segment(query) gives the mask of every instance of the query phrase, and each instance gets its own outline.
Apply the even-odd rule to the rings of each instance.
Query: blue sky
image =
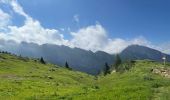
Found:
[[[132,38],[136,37],[140,35],[145,37],[151,41],[157,43],[165,41],[168,41],[170,36],[170,1],[168,0],[19,0],[19,2],[23,7],[26,13],[27,13],[34,18],[39,20],[42,24],[44,27],[53,28],[60,28],[58,27],[64,28],[71,27],[71,29],[76,30],[78,26],[74,23],[73,18],[75,14],[79,15],[80,20],[79,25],[79,27],[82,27],[90,25],[95,24],[96,21],[100,22],[107,30],[109,34],[110,37],[131,38]]]
[[[25,31],[23,32],[30,33],[27,31],[36,32],[38,31],[31,31],[34,29],[27,29],[26,26],[36,23],[36,21],[41,24],[35,24],[43,29],[56,30],[56,32],[60,36],[56,36],[58,40],[54,39],[55,42],[51,41],[47,41],[47,43],[51,43],[68,45],[71,47],[79,47],[85,49],[95,51],[103,49],[100,48],[105,48],[103,51],[111,51],[117,47],[112,48],[108,47],[116,44],[122,44],[121,50],[127,46],[134,43],[143,45],[158,49],[159,50],[166,48],[166,52],[169,52],[169,48],[167,48],[167,44],[169,47],[170,39],[169,41],[170,33],[170,0],[17,0],[0,0],[3,3],[0,3],[0,9],[11,17],[10,20],[6,26],[14,26],[8,30],[13,32],[10,33]],[[94,43],[91,43],[91,41],[87,41],[83,38],[86,43],[82,42],[80,38],[85,37],[89,38],[91,34],[92,39]],[[23,11],[18,12],[16,8],[10,2],[15,2]],[[27,42],[34,42],[39,43],[39,41],[31,41],[28,37]],[[48,33],[47,31],[43,31],[41,35]],[[10,37],[11,40],[15,37],[10,36],[6,36],[6,38]],[[103,44],[109,45],[106,47],[100,45]],[[19,37],[19,33],[14,40]],[[62,43],[57,42],[62,39]],[[95,43],[96,42],[100,42],[100,44]],[[30,17],[33,20],[29,20]],[[13,27],[17,27],[17,30]],[[50,35],[48,39],[52,37]],[[83,48],[87,46],[89,48]],[[67,42],[72,44],[65,43]],[[21,13],[24,12],[25,14]],[[129,42],[126,44],[124,43]],[[29,18],[26,17],[29,16]]]

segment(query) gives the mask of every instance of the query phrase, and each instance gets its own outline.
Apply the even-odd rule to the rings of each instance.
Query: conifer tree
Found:
[[[110,68],[107,62],[106,61],[105,66],[104,75],[110,74]]]
[[[117,72],[119,69],[119,67],[122,62],[120,57],[117,53],[115,60],[115,65],[114,63],[115,69]]]
[[[68,63],[67,62],[66,60],[65,67],[70,70],[72,69],[70,68]]]
[[[43,58],[42,56],[40,59],[40,61],[42,64],[46,64],[46,63]]]

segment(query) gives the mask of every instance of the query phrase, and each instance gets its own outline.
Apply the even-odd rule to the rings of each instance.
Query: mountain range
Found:
[[[40,45],[33,43],[29,43],[23,42],[19,44],[11,42],[8,41],[8,43],[0,41],[0,49],[5,51],[9,51],[9,52],[28,57],[32,57],[37,58],[43,57],[48,62],[62,66],[64,66],[67,61],[69,65],[72,69],[84,72],[95,75],[99,73],[104,67],[106,62],[110,65],[114,63],[115,57],[115,55],[113,54],[109,54],[105,52],[101,51],[94,52],[85,50],[78,48],[72,48],[65,46],[61,45],[60,47],[59,45],[47,44]],[[144,46],[136,45],[133,45],[129,46],[120,53],[120,58],[121,56],[122,60],[139,60],[148,59],[158,61],[162,61],[162,57],[165,56],[167,57],[167,61],[170,61],[170,55],[165,54],[158,51]]]

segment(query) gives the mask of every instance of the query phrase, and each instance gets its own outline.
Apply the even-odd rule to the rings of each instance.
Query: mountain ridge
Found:
[[[110,54],[103,51],[99,51],[95,52],[89,51],[83,49],[77,48],[71,48],[67,46],[62,45],[46,44],[40,45],[33,43],[29,43],[23,42],[20,44],[8,44],[8,48],[0,48],[3,50],[8,51],[15,54],[24,56],[29,57],[39,58],[42,57],[47,61],[51,63],[61,65],[59,66],[64,66],[66,61],[67,63],[68,61],[69,66],[75,70],[81,71],[86,73],[95,75],[99,73],[105,66],[106,61],[109,65],[112,65],[114,62],[115,56],[114,54]],[[162,56],[165,55],[167,56],[167,61],[170,61],[170,56],[159,51],[143,46],[136,45],[132,45],[130,46],[129,46],[120,53],[121,58],[124,60],[128,59],[129,60],[136,60],[141,59],[139,60],[148,59],[159,61],[162,61]],[[10,49],[10,47],[15,47],[14,49]]]
[[[159,51],[145,46],[137,45],[131,45],[126,48],[120,53],[121,57],[125,59],[138,60],[148,59],[158,61],[162,61],[162,57],[165,56],[166,56],[168,62],[169,60],[170,62],[170,55],[163,53]]]

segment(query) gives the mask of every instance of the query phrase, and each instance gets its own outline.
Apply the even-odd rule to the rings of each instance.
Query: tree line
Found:
[[[107,62],[105,64],[104,68],[99,74],[107,75],[108,74],[112,73],[113,71],[118,72],[123,72],[129,70],[133,65],[133,61],[131,60],[122,61],[122,60],[119,54],[118,53],[115,57],[115,59],[114,64],[113,64],[109,66]]]

